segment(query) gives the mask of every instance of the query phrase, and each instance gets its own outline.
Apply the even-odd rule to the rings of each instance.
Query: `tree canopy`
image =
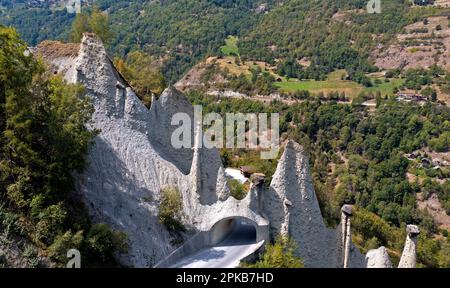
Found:
[[[75,180],[74,175],[83,171],[87,161],[87,153],[96,132],[86,128],[93,112],[93,107],[89,99],[84,96],[84,88],[78,84],[68,84],[60,77],[47,72],[44,64],[34,58],[27,49],[27,45],[21,40],[15,30],[0,26],[0,227],[17,234],[26,235],[36,246],[48,249],[53,260],[60,264],[66,253],[62,248],[74,244],[71,248],[87,249],[93,253],[86,253],[86,265],[103,265],[107,263],[114,263],[113,254],[116,248],[122,249],[126,246],[124,233],[111,231],[107,228],[91,225],[83,204],[74,196]],[[13,223],[16,228],[12,229],[10,224],[3,228],[4,223]],[[99,233],[103,236],[95,238],[91,235]],[[17,217],[24,220],[16,222]]]

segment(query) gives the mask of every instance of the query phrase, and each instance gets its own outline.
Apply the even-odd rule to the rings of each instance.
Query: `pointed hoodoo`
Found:
[[[263,214],[263,204],[262,200],[265,180],[265,175],[260,173],[256,173],[251,176],[251,180],[250,197],[250,209],[258,213]]]
[[[392,264],[389,256],[385,247],[380,247],[380,248],[368,251],[367,255],[366,256],[366,267],[369,268],[392,268]]]
[[[227,183],[227,181],[224,168],[221,166],[219,169],[217,179],[216,188],[217,198],[222,202],[227,200],[231,195],[231,193]]]
[[[337,261],[331,255],[335,255],[336,242],[334,230],[329,229],[325,226],[317,198],[315,192],[309,168],[309,160],[305,152],[303,147],[293,141],[289,141],[286,146],[283,154],[279,161],[278,166],[272,180],[269,191],[265,191],[263,205],[265,214],[269,220],[272,237],[282,234],[288,234],[298,245],[298,254],[303,260],[306,267],[335,267]],[[339,258],[339,266],[342,267],[342,262]]]
[[[202,123],[199,121],[194,123],[195,127],[194,132],[194,139],[193,157],[190,174],[193,190],[200,204],[205,205],[213,205],[219,198],[219,194],[222,199],[228,198],[229,192],[227,187],[225,174],[220,172],[220,167],[222,167],[220,156],[217,151],[203,147],[203,140]],[[221,190],[217,190],[218,186]]]
[[[294,141],[289,141],[286,145],[284,153],[279,161],[277,169],[273,177],[270,188],[271,192],[265,198],[268,205],[272,202],[278,202],[278,205],[284,208],[280,211],[276,211],[286,214],[287,211],[295,210],[299,217],[296,217],[299,222],[306,222],[301,226],[309,225],[322,228],[325,228],[318,201],[314,189],[309,168],[309,160],[305,153],[304,148]],[[265,212],[270,214],[274,207],[266,207]],[[277,224],[281,227],[281,223]]]
[[[419,227],[415,225],[408,225],[406,230],[407,232],[407,236],[405,245],[401,259],[398,268],[415,268],[416,266],[416,256],[417,250],[416,252],[417,240],[418,236],[420,233]]]
[[[202,142],[201,138],[201,123],[194,123],[195,126],[194,135],[195,138],[193,151],[194,149],[191,171],[191,178],[193,182],[193,190],[202,204],[202,186],[201,155],[201,146]]]
[[[344,253],[343,258],[343,267],[348,269],[349,265],[350,252],[351,244],[351,218],[353,215],[353,206],[351,205],[344,205],[341,210],[342,214],[342,224],[341,222],[342,228],[342,245]]]

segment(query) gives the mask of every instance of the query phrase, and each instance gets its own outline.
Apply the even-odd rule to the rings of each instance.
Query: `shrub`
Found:
[[[174,231],[183,231],[184,229],[183,224],[181,223],[183,204],[181,195],[176,187],[167,187],[161,190],[161,198],[159,210],[159,219],[160,223],[166,226],[169,230]]]
[[[376,238],[379,242],[379,244],[390,247],[401,245],[403,245],[403,236],[397,228],[391,227],[387,222],[377,215],[357,206],[356,206],[354,210],[354,215],[352,223],[353,228],[356,233],[363,235],[364,240],[368,240],[372,238]]]
[[[44,210],[45,204],[45,196],[42,194],[38,194],[33,197],[30,203],[30,214],[33,218],[37,219],[38,218],[40,213]]]
[[[450,132],[445,132],[437,138],[431,139],[429,142],[430,147],[435,151],[438,152],[446,152],[449,150],[450,142]]]
[[[298,257],[294,255],[297,249],[295,242],[291,239],[287,237],[283,236],[278,236],[274,244],[268,244],[264,253],[261,260],[254,264],[244,265],[249,268],[303,268],[304,266],[302,260]]]
[[[238,200],[241,200],[245,198],[247,194],[247,192],[245,188],[245,185],[241,184],[241,182],[235,179],[230,179],[227,181],[230,189],[231,195]]]
[[[22,254],[22,256],[26,258],[27,259],[27,263],[30,268],[37,268],[39,265],[39,258],[37,253],[34,247],[30,245],[27,245],[24,250]]]
[[[367,241],[365,245],[365,249],[368,251],[374,249],[376,249],[381,246],[377,238],[375,237],[373,237]]]
[[[127,235],[123,232],[113,231],[105,224],[96,224],[92,226],[87,235],[87,248],[92,258],[98,258],[104,262],[112,261],[114,252],[126,252],[128,248],[127,239]]]
[[[130,52],[125,59],[116,58],[114,62],[118,70],[129,82],[138,96],[146,106],[149,109],[151,105],[152,94],[159,95],[162,93],[166,86],[163,75],[161,73],[154,65],[155,59],[146,53],[138,51]]]
[[[53,243],[48,249],[48,256],[59,263],[64,263],[67,259],[67,251],[71,249],[76,249],[80,250],[84,239],[83,235],[83,231],[80,231],[75,234],[74,235],[71,231],[67,231],[66,233],[57,237]]]
[[[5,253],[2,251],[0,251],[0,268],[4,268],[8,267],[8,263]]]
[[[446,212],[446,214],[450,216],[450,199],[444,203],[444,207]]]
[[[437,268],[439,264],[438,265],[437,254],[440,249],[440,244],[438,240],[434,239],[427,239],[426,235],[421,234],[419,237],[418,246],[417,257],[419,261],[427,266],[427,267],[432,268]]]
[[[67,216],[67,212],[64,208],[62,202],[57,205],[52,205],[48,207],[40,213],[39,212],[38,218],[40,219],[36,226],[36,239],[45,243],[49,245],[53,242],[56,236],[62,232],[64,222]]]
[[[438,254],[438,264],[440,268],[450,268],[450,244],[448,241],[442,245],[441,248],[441,249]]]
[[[0,231],[2,231],[5,237],[7,237],[12,234],[21,235],[24,233],[24,229],[19,221],[19,217],[18,216],[7,211],[4,206],[0,203]]]

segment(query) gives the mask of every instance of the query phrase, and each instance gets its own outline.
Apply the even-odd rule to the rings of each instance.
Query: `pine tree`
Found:
[[[108,43],[111,39],[113,35],[110,29],[109,24],[109,20],[108,15],[97,7],[96,6],[90,14],[82,13],[77,14],[75,19],[72,24],[72,30],[70,34],[71,41],[78,43],[82,40],[83,33],[88,32],[95,33],[104,43]]]
[[[83,33],[87,32],[91,32],[91,30],[89,26],[89,15],[88,15],[84,13],[78,13],[75,18],[75,19],[72,24],[72,30],[70,34],[71,41],[77,43],[81,42],[82,37]]]
[[[296,245],[294,241],[288,237],[282,236],[278,236],[274,244],[270,244],[266,246],[266,250],[263,255],[261,260],[256,263],[252,265],[248,265],[249,268],[303,268],[304,266],[302,260],[295,255],[296,249]]]
[[[83,99],[83,88],[78,85],[67,85],[60,77],[46,73],[43,65],[27,53],[27,45],[21,41],[13,29],[0,27],[0,77],[2,117],[2,142],[0,157],[0,200],[4,199],[11,208],[21,211],[25,215],[33,214],[36,227],[35,233],[38,240],[45,239],[46,243],[51,243],[56,235],[63,231],[64,218],[67,213],[64,203],[68,194],[74,187],[73,172],[82,170],[85,166],[87,150],[94,134],[84,127],[92,115],[92,106],[87,99]]]
[[[114,63],[118,71],[122,74],[124,78],[128,80],[135,91],[140,98],[147,107],[150,107],[152,95],[160,95],[166,87],[166,83],[162,74],[157,68],[153,57],[141,51],[135,51],[128,54],[126,60],[119,58],[115,59]]]
[[[31,103],[32,99],[29,89],[29,85],[32,80],[33,74],[37,72],[39,68],[35,61],[26,54],[27,48],[25,43],[20,40],[15,30],[0,26],[0,84],[1,90],[0,94],[2,111],[1,115],[2,139],[2,150],[0,162],[0,177],[2,184],[1,193],[7,193],[10,200],[20,207],[25,206],[24,194],[31,193],[29,183],[32,176],[31,171],[25,167],[32,165],[38,165],[38,158],[35,151],[34,152],[30,145],[32,138],[31,133],[32,117],[30,117],[31,111]],[[14,178],[14,183],[7,185]]]

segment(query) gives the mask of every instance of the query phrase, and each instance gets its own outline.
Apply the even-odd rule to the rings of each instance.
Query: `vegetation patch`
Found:
[[[418,209],[416,194],[434,190],[445,208],[450,196],[448,187],[449,179],[447,170],[426,169],[423,176],[441,180],[432,182],[426,181],[409,181],[407,174],[412,164],[404,155],[422,149],[449,149],[446,136],[449,131],[450,111],[448,107],[431,102],[422,105],[399,102],[392,97],[378,99],[378,108],[368,113],[367,109],[357,103],[349,104],[342,104],[334,102],[321,102],[315,99],[307,99],[301,103],[285,104],[277,100],[267,105],[250,99],[222,99],[218,104],[215,97],[209,97],[193,91],[187,94],[193,103],[207,107],[207,112],[226,113],[250,112],[257,113],[269,113],[273,111],[280,113],[280,127],[283,139],[292,139],[303,145],[310,158],[312,176],[314,185],[324,218],[330,226],[336,227],[340,220],[340,208],[347,203],[354,203],[359,207],[354,221],[355,243],[365,251],[385,244],[394,260],[399,259],[404,245],[406,224],[418,224],[424,236],[419,249],[429,249],[432,256],[428,260],[423,252],[419,260],[423,265],[431,267],[446,267],[442,255],[448,254],[447,248],[448,238],[438,229],[431,216]],[[260,160],[257,153],[240,149],[220,151],[226,167],[254,166],[256,171],[266,174],[266,182],[270,183],[271,176],[276,169],[277,161]]]
[[[239,180],[233,179],[228,179],[227,181],[231,194],[234,198],[238,200],[242,200],[247,196],[249,188],[249,185],[247,184],[242,184]]]
[[[253,264],[244,264],[241,266],[248,268],[303,268],[304,266],[302,259],[296,256],[297,246],[294,241],[290,238],[282,236],[278,236],[274,244],[266,244],[265,251],[260,260]]]
[[[239,57],[239,50],[237,45],[238,41],[238,37],[234,36],[229,36],[225,41],[226,45],[221,47],[220,49],[223,54],[227,56],[235,56]]]
[[[151,56],[141,51],[134,51],[127,55],[126,60],[118,57],[114,60],[114,65],[119,72],[129,83],[137,95],[148,109],[151,105],[151,100],[153,95],[159,96],[163,92],[166,87],[166,84],[163,76],[159,69],[155,59]]]
[[[335,91],[344,92],[348,96],[355,96],[364,89],[360,85],[356,83],[351,81],[337,80],[327,80],[323,81],[309,80],[304,81],[294,80],[291,80],[283,82],[278,82],[274,83],[275,87],[280,88],[284,92],[294,92],[298,91],[303,90],[309,91],[313,93],[327,93]]]
[[[160,223],[164,225],[171,231],[183,231],[185,230],[184,226],[181,221],[183,216],[183,203],[182,196],[176,187],[166,187],[161,190],[161,198],[159,208],[159,219]]]
[[[25,52],[28,48],[13,29],[0,26],[0,93],[0,228],[5,236],[29,239],[33,245],[49,253],[57,266],[65,266],[67,250],[57,249],[64,243],[77,244],[84,258],[83,267],[116,265],[113,256],[118,246],[109,243],[125,243],[125,236],[115,237],[121,232],[113,232],[107,225],[100,226],[91,224],[86,208],[73,194],[75,186],[75,174],[82,173],[87,162],[87,153],[97,132],[88,130],[85,125],[90,121],[94,107],[84,95],[84,88],[77,84],[68,84],[60,77],[48,72],[43,65]],[[28,245],[24,252],[30,266],[37,265],[35,251]],[[70,46],[68,51],[58,50],[59,55],[71,55],[75,46]],[[52,46],[56,43],[46,43]]]
[[[326,80],[321,81],[313,80],[304,80],[292,79],[280,82],[275,82],[274,86],[278,88],[283,92],[292,93],[299,91],[308,91],[317,94],[328,94],[333,92],[344,93],[348,97],[352,99],[362,93],[374,95],[378,93],[383,96],[393,95],[395,89],[400,87],[404,84],[405,80],[396,78],[386,80],[385,78],[370,78],[370,87],[365,87],[353,81],[347,80],[343,80],[344,76],[338,70],[329,74]]]

